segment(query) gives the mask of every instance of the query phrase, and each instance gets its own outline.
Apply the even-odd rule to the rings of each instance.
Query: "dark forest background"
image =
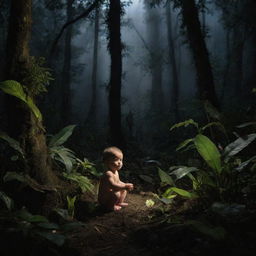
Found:
[[[40,92],[36,100],[43,114],[43,123],[48,134],[54,134],[66,125],[74,124],[78,125],[72,138],[73,146],[83,154],[100,151],[105,145],[112,144],[123,146],[135,143],[137,148],[147,154],[165,150],[177,143],[177,136],[172,136],[168,130],[173,124],[191,118],[202,121],[206,119],[203,105],[206,99],[223,114],[231,125],[248,120],[253,111],[255,76],[255,20],[253,1],[187,1],[122,1],[119,7],[114,3],[112,16],[109,9],[110,3],[102,1],[95,10],[93,1],[32,1],[31,26],[30,36],[19,40],[27,40],[29,44],[29,59],[49,70],[51,78],[43,75],[32,86],[39,85]],[[15,38],[7,38],[11,1],[1,1],[1,75],[1,80],[11,79],[15,80],[15,76],[7,75],[6,71],[7,59],[11,59],[6,48],[8,39],[13,45]],[[2,96],[2,125],[6,127],[4,101]],[[11,37],[18,37],[17,32]],[[13,126],[7,129],[17,129]]]
[[[82,0],[0,0],[0,158],[0,197],[9,210],[13,209],[12,202],[16,204],[16,210],[25,205],[31,213],[48,216],[55,205],[62,205],[67,196],[73,195],[73,209],[78,186],[82,192],[91,191],[102,173],[101,154],[104,148],[113,144],[124,151],[125,163],[123,177],[137,184],[138,190],[146,187],[160,195],[165,187],[159,185],[160,181],[173,187],[171,194],[165,193],[163,197],[172,200],[177,195],[192,199],[191,188],[203,200],[205,208],[215,201],[249,204],[250,208],[255,190],[255,126],[256,108],[255,104],[256,82],[256,4],[254,0]],[[177,180],[186,175],[193,181],[193,188],[184,182],[174,184],[170,176],[174,169]],[[190,174],[199,168],[211,169],[209,176],[203,172],[195,178]],[[68,197],[69,215],[73,217],[71,197]],[[240,172],[244,168],[248,171],[240,178]],[[176,152],[181,149],[185,150],[182,155]],[[196,148],[198,152],[190,151]]]

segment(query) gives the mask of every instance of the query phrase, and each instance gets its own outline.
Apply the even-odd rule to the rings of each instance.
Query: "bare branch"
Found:
[[[56,47],[58,42],[62,35],[65,29],[72,24],[73,24],[83,18],[85,18],[97,7],[100,0],[95,0],[85,11],[78,16],[72,20],[65,23],[62,27],[58,35],[54,41],[51,49],[51,53],[52,55]]]

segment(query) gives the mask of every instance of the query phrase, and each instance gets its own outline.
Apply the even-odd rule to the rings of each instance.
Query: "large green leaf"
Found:
[[[14,206],[13,200],[2,191],[0,191],[0,198],[5,204],[8,209],[9,210],[13,209],[13,204]]]
[[[194,167],[192,167],[182,166],[171,172],[171,175],[175,175],[176,176],[176,180],[180,179],[185,176],[189,173],[191,172],[198,171],[198,168]]]
[[[191,198],[195,198],[198,196],[194,193],[192,193],[186,190],[181,189],[176,187],[171,187],[171,190],[180,195],[184,197],[190,198],[193,199]]]
[[[74,154],[74,152],[69,149],[62,146],[55,146],[50,148],[50,154],[52,158],[64,164],[65,167],[67,172],[69,173],[72,171],[75,161],[76,163],[76,158]]]
[[[12,80],[7,80],[0,83],[0,89],[6,93],[8,94],[16,97],[23,101],[27,105],[37,118],[40,122],[42,119],[42,115],[40,111],[34,103],[32,99],[27,95],[25,93],[21,84],[16,81]]]
[[[229,158],[235,155],[245,148],[247,146],[253,141],[256,139],[256,133],[255,133],[242,137],[240,137],[233,142],[226,146],[224,150],[224,151],[225,160],[223,161],[228,161]]]
[[[12,80],[7,80],[0,83],[0,89],[4,92],[8,94],[16,97],[20,99],[25,102],[26,102],[26,95],[21,84],[16,81]]]
[[[172,199],[176,197],[178,195],[173,193],[175,192],[172,190],[172,187],[168,188],[162,195],[162,197],[168,199]]]
[[[158,174],[160,178],[161,182],[169,185],[174,186],[174,182],[170,175],[163,171],[162,169],[158,168]]]
[[[219,173],[221,172],[221,157],[219,152],[217,148],[213,142],[207,137],[203,135],[199,134],[195,137],[195,138],[194,142],[197,150],[202,157],[210,167]]]
[[[23,208],[17,212],[17,216],[23,220],[28,222],[31,223],[44,223],[42,222],[47,223],[48,221],[49,220],[45,217],[41,215],[34,215],[27,211],[27,209]]]
[[[77,125],[71,125],[64,127],[64,128],[51,138],[50,143],[49,141],[49,145],[50,147],[55,146],[59,146],[63,144],[63,143],[67,141],[68,138],[72,135],[73,131],[76,126]]]

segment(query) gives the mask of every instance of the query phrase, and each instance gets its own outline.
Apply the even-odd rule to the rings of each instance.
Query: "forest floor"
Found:
[[[128,206],[117,212],[107,212],[109,213],[98,212],[84,220],[85,225],[75,230],[70,234],[67,242],[68,248],[73,251],[73,255],[86,256],[113,256],[117,255],[121,256],[136,255],[144,256],[163,255],[182,256],[227,254],[243,256],[250,256],[255,255],[255,241],[256,237],[255,228],[255,214],[251,216],[246,215],[238,219],[227,220],[214,217],[211,221],[211,227],[200,224],[202,219],[208,223],[210,217],[205,213],[200,213],[192,206],[193,202],[182,200],[174,204],[166,210],[161,202],[157,200],[150,192],[136,192],[128,195],[127,200]],[[156,202],[154,206],[148,207],[145,202],[150,199]],[[86,203],[86,197],[81,201]],[[198,223],[192,226],[191,223]],[[222,227],[218,226],[221,222]]]

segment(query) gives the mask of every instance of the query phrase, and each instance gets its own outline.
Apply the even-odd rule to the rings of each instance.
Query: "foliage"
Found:
[[[203,159],[205,164],[202,168],[183,166],[174,166],[170,168],[170,172],[169,174],[159,169],[159,175],[161,182],[169,185],[170,186],[162,195],[163,198],[170,199],[173,195],[175,193],[188,198],[193,198],[198,195],[202,198],[222,201],[231,201],[236,199],[239,193],[242,194],[242,190],[246,185],[242,171],[251,162],[255,161],[256,156],[251,157],[243,162],[235,156],[249,145],[253,141],[256,139],[256,135],[255,133],[242,137],[237,138],[236,140],[230,143],[220,152],[215,144],[205,135],[201,134],[205,129],[211,125],[215,125],[215,123],[211,123],[200,129],[199,125],[191,119],[177,124],[170,129],[191,125],[194,125],[197,129],[198,133],[195,137],[184,141],[178,146],[177,150],[184,149],[195,149]],[[173,186],[174,184],[183,177],[188,177],[192,183],[192,187],[193,193]],[[193,147],[189,146],[193,143]]]
[[[8,214],[4,212],[0,212],[1,216],[0,220],[1,226],[1,232],[20,233],[24,236],[29,238],[33,238],[38,237],[42,239],[45,239],[56,245],[61,246],[63,245],[65,240],[65,236],[59,233],[60,228],[57,224],[49,222],[47,218],[41,215],[34,215],[30,213],[24,208],[23,209],[12,212],[9,211]],[[7,225],[8,229],[3,229]]]
[[[61,225],[54,223],[50,222],[47,218],[41,215],[34,215],[30,213],[27,209],[23,208],[19,210],[6,212],[2,211],[0,213],[0,231],[6,233],[15,233],[22,234],[31,244],[31,241],[37,241],[41,244],[43,239],[49,242],[53,245],[62,246],[66,239],[66,232],[73,228],[75,228],[82,225],[79,223],[65,223]]]
[[[69,216],[73,219],[75,211],[75,206],[76,196],[72,197],[67,196],[67,200],[68,212]]]
[[[21,147],[19,142],[16,140],[10,137],[5,133],[1,131],[0,132],[0,139],[2,139],[7,142],[9,146],[15,150],[15,151],[19,153],[19,157],[20,155],[23,160],[25,157],[24,153]],[[18,157],[14,156],[13,155],[12,159],[16,159]]]
[[[75,125],[69,125],[60,130],[56,135],[52,136],[48,144],[51,157],[55,160],[62,163],[65,167],[67,172],[70,173],[72,170],[76,162],[76,158],[74,152],[71,150],[63,146],[63,145],[72,134],[73,131],[75,127]]]
[[[87,177],[82,175],[79,173],[63,173],[63,176],[67,179],[72,181],[78,184],[82,191],[83,192],[84,192],[88,191],[93,192],[93,188],[94,186],[91,182]]]
[[[49,85],[49,82],[54,79],[53,78],[50,72],[49,68],[44,67],[45,61],[46,60],[42,57],[37,58],[33,56],[30,56],[30,63],[29,70],[25,70],[24,73],[24,77],[25,77],[22,82],[22,83],[27,86],[24,86],[29,94],[34,96],[38,95],[43,92],[47,92],[46,85]]]
[[[102,172],[100,172],[95,168],[93,163],[91,163],[88,159],[84,158],[83,161],[81,159],[77,158],[76,159],[76,166],[75,171],[78,171],[82,173],[94,175],[92,176],[96,177],[100,177],[102,174]]]
[[[197,130],[197,132],[201,134],[202,133],[207,129],[213,126],[217,126],[219,128],[225,133],[225,129],[221,123],[219,122],[213,122],[209,123],[202,127],[198,126],[200,125],[192,119],[190,119],[185,121],[184,121],[176,124],[171,127],[170,130],[171,131],[176,128],[185,127],[190,126],[188,125],[193,125]]]
[[[94,186],[89,179],[78,172],[78,171],[87,170],[86,174],[90,173],[91,174],[98,177],[101,173],[97,172],[96,168],[87,159],[81,160],[76,157],[73,151],[61,145],[66,142],[71,135],[76,125],[71,125],[64,128],[58,133],[56,135],[52,136],[49,142],[49,151],[52,158],[57,161],[62,163],[65,167],[66,172],[63,172],[63,176],[67,179],[78,184],[82,191],[83,192],[88,191],[92,191]],[[7,172],[4,177],[4,182],[15,180],[20,182],[25,185],[30,187],[34,190],[40,192],[44,192],[45,189],[48,189],[44,186],[40,185],[33,179],[24,173],[11,172]],[[9,145],[20,154],[24,160],[25,158],[24,152],[20,146],[19,142],[13,139],[4,133],[0,132],[0,138],[1,138],[8,142]]]
[[[21,84],[16,81],[12,80],[7,80],[0,83],[0,89],[4,92],[8,94],[16,97],[23,101],[29,108],[39,121],[43,120],[42,119],[42,115],[40,111],[35,104],[31,97],[26,94]]]
[[[221,173],[221,161],[220,154],[217,148],[213,142],[207,137],[203,135],[199,134],[195,137],[194,142],[195,146],[198,152],[208,165],[215,171],[219,173]]]
[[[76,157],[73,151],[63,146],[63,145],[68,139],[72,135],[75,125],[70,125],[65,127],[59,131],[56,135],[52,136],[48,144],[51,156],[55,160],[62,163],[65,167],[66,172],[63,172],[63,176],[67,179],[78,184],[82,191],[83,192],[89,191],[92,192],[94,186],[88,178],[77,171],[89,170],[92,175],[98,176],[100,175],[90,162],[85,158],[83,161]]]
[[[39,184],[39,183],[28,175],[23,173],[11,172],[6,172],[6,173],[3,178],[3,182],[8,182],[14,180],[19,182],[23,184],[23,186],[28,186],[34,190],[39,192],[44,193],[46,189],[47,190],[56,190],[47,186]]]
[[[76,163],[76,159],[75,155],[73,151],[63,146],[52,146],[54,147],[50,147],[50,154],[53,159],[65,165],[65,170],[69,173],[71,172],[73,168],[75,163]]]
[[[49,145],[50,147],[55,146],[59,146],[66,142],[68,138],[72,135],[73,131],[76,126],[77,125],[70,125],[65,127],[59,131],[56,135],[52,136],[49,142]]]
[[[0,192],[0,199],[3,201],[7,208],[9,210],[13,209],[14,204],[12,199],[7,195],[6,194],[5,192],[1,191]]]

